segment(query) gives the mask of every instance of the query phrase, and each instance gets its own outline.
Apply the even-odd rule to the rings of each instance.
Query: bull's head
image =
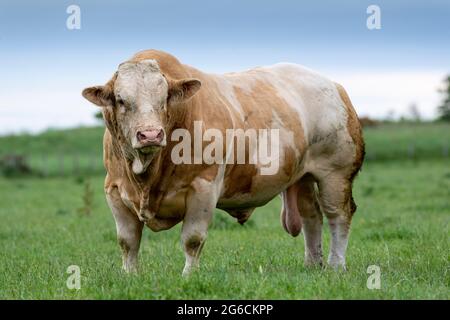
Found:
[[[188,79],[176,80],[170,79],[163,74],[155,60],[150,59],[137,62],[130,61],[121,64],[112,80],[105,85],[86,88],[82,93],[87,100],[99,106],[106,107],[113,113],[117,129],[121,137],[122,148],[127,151],[128,156],[133,158],[133,171],[137,174],[143,173],[155,155],[167,145],[168,123],[168,109],[188,100],[198,91],[201,85],[200,81],[195,79]]]

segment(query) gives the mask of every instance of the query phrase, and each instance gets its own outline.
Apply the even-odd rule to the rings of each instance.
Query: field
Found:
[[[387,125],[368,129],[365,133],[369,158],[355,182],[355,198],[358,208],[353,221],[347,258],[348,272],[304,268],[303,263],[303,237],[292,238],[284,231],[279,222],[280,202],[278,198],[255,212],[247,225],[241,227],[223,212],[217,211],[201,259],[201,270],[188,279],[181,278],[184,258],[179,239],[180,226],[158,234],[145,229],[140,254],[140,272],[136,275],[127,275],[120,270],[120,251],[116,243],[114,222],[103,196],[103,176],[101,165],[92,167],[87,159],[92,155],[100,162],[102,128],[53,131],[37,136],[0,137],[0,154],[16,153],[28,156],[35,174],[0,178],[0,298],[7,299],[135,299],[342,299],[449,299],[450,272],[449,268],[450,162],[447,143],[450,139],[450,126],[446,124]],[[60,152],[78,157],[77,174],[55,168]],[[79,265],[82,277],[80,290],[68,290],[66,268],[71,265]],[[381,289],[367,289],[367,269],[371,264],[381,268]],[[38,174],[43,165],[38,160],[46,156],[48,168],[45,175]],[[328,229],[325,223],[324,248],[328,253]]]

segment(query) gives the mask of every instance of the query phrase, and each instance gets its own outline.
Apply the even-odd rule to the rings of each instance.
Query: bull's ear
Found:
[[[87,99],[89,101],[97,105],[98,106],[109,106],[114,104],[114,95],[112,91],[110,90],[109,86],[93,86],[95,87],[90,87],[83,90],[82,93],[83,97]]]
[[[184,79],[180,80],[176,80],[170,81],[169,85],[168,100],[168,104],[177,104],[188,100],[197,93],[201,86],[201,82],[196,79]]]

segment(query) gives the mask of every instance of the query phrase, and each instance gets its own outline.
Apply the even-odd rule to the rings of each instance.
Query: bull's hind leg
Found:
[[[305,243],[305,265],[309,266],[322,265],[322,233],[323,219],[321,210],[318,202],[317,193],[315,186],[315,181],[311,175],[307,175],[298,182],[299,188],[298,207],[302,222],[302,227]]]
[[[143,224],[138,218],[137,215],[133,214],[123,203],[120,197],[118,190],[115,188],[105,194],[109,206],[113,214],[116,224],[117,236],[118,242],[122,250],[123,269],[127,272],[137,272],[137,261],[141,238],[142,234]]]
[[[328,219],[331,235],[331,245],[328,260],[328,264],[335,269],[343,268],[345,271],[346,265],[345,258],[352,216],[356,208],[352,196],[352,186],[351,179],[346,175],[338,173],[330,173],[319,180],[319,199],[322,210]]]

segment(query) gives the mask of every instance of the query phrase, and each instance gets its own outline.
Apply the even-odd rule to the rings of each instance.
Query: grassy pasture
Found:
[[[435,124],[414,127],[377,127],[365,131],[368,153],[374,152],[378,155],[372,160],[367,161],[355,184],[355,199],[359,207],[353,221],[347,259],[349,271],[337,273],[329,270],[308,269],[303,266],[303,237],[291,238],[282,228],[279,221],[280,202],[278,198],[255,212],[247,225],[241,226],[223,212],[217,211],[202,255],[200,271],[187,280],[180,277],[184,260],[179,238],[180,226],[161,233],[145,230],[141,247],[139,275],[126,275],[120,269],[120,251],[116,243],[114,222],[103,197],[103,174],[65,175],[51,174],[47,177],[33,176],[10,178],[0,177],[0,298],[13,299],[45,298],[82,299],[138,298],[151,299],[188,299],[201,298],[250,299],[320,299],[324,298],[449,299],[450,272],[449,268],[450,160],[442,155],[442,146],[450,140],[449,125]],[[66,154],[77,154],[80,158],[87,154],[101,154],[101,128],[88,129],[84,128],[60,132],[53,131],[34,137],[17,136],[0,138],[0,154],[45,152],[49,159],[58,156],[57,148],[65,148]],[[66,286],[67,275],[66,270],[69,265],[79,265],[82,277],[80,290],[69,290]],[[366,285],[368,277],[367,268],[370,264],[381,267],[381,290],[369,290]],[[92,187],[92,214],[86,215],[81,213],[87,180]],[[412,140],[416,145],[416,158],[409,160],[400,150],[407,150]],[[328,228],[325,223],[324,248],[328,253],[329,239]]]

